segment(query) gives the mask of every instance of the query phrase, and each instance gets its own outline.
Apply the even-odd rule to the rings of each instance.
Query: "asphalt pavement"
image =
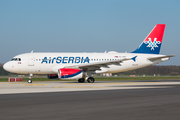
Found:
[[[2,94],[0,96],[0,120],[99,120],[160,120],[180,120],[180,84],[171,84],[169,85],[157,85],[160,86],[155,88],[133,89],[101,90],[72,91],[60,92],[30,93]]]

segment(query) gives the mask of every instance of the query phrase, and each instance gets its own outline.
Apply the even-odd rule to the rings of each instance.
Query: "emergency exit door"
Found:
[[[29,55],[28,58],[28,66],[34,66],[34,56],[33,55]]]

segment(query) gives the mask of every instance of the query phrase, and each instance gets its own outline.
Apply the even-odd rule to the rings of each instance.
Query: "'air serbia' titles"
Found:
[[[41,63],[42,65],[43,63],[50,64],[57,63],[58,64],[63,63],[61,64],[75,63],[89,63],[89,57],[63,57],[57,56],[59,57],[52,57],[54,58],[49,57],[48,59],[48,57],[44,57]]]

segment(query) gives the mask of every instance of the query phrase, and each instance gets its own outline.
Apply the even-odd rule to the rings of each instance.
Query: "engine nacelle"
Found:
[[[48,79],[58,79],[58,77],[59,79],[58,74],[49,74],[47,75]]]
[[[58,75],[59,79],[78,79],[83,77],[83,73],[81,69],[67,68],[60,68],[58,71]]]

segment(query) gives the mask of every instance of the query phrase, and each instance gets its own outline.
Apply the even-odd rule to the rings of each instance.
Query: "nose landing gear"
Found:
[[[32,83],[32,80],[30,79],[26,82],[31,83]]]
[[[27,81],[28,83],[32,83],[32,79],[31,81],[33,74],[31,74],[30,73],[29,78]]]

